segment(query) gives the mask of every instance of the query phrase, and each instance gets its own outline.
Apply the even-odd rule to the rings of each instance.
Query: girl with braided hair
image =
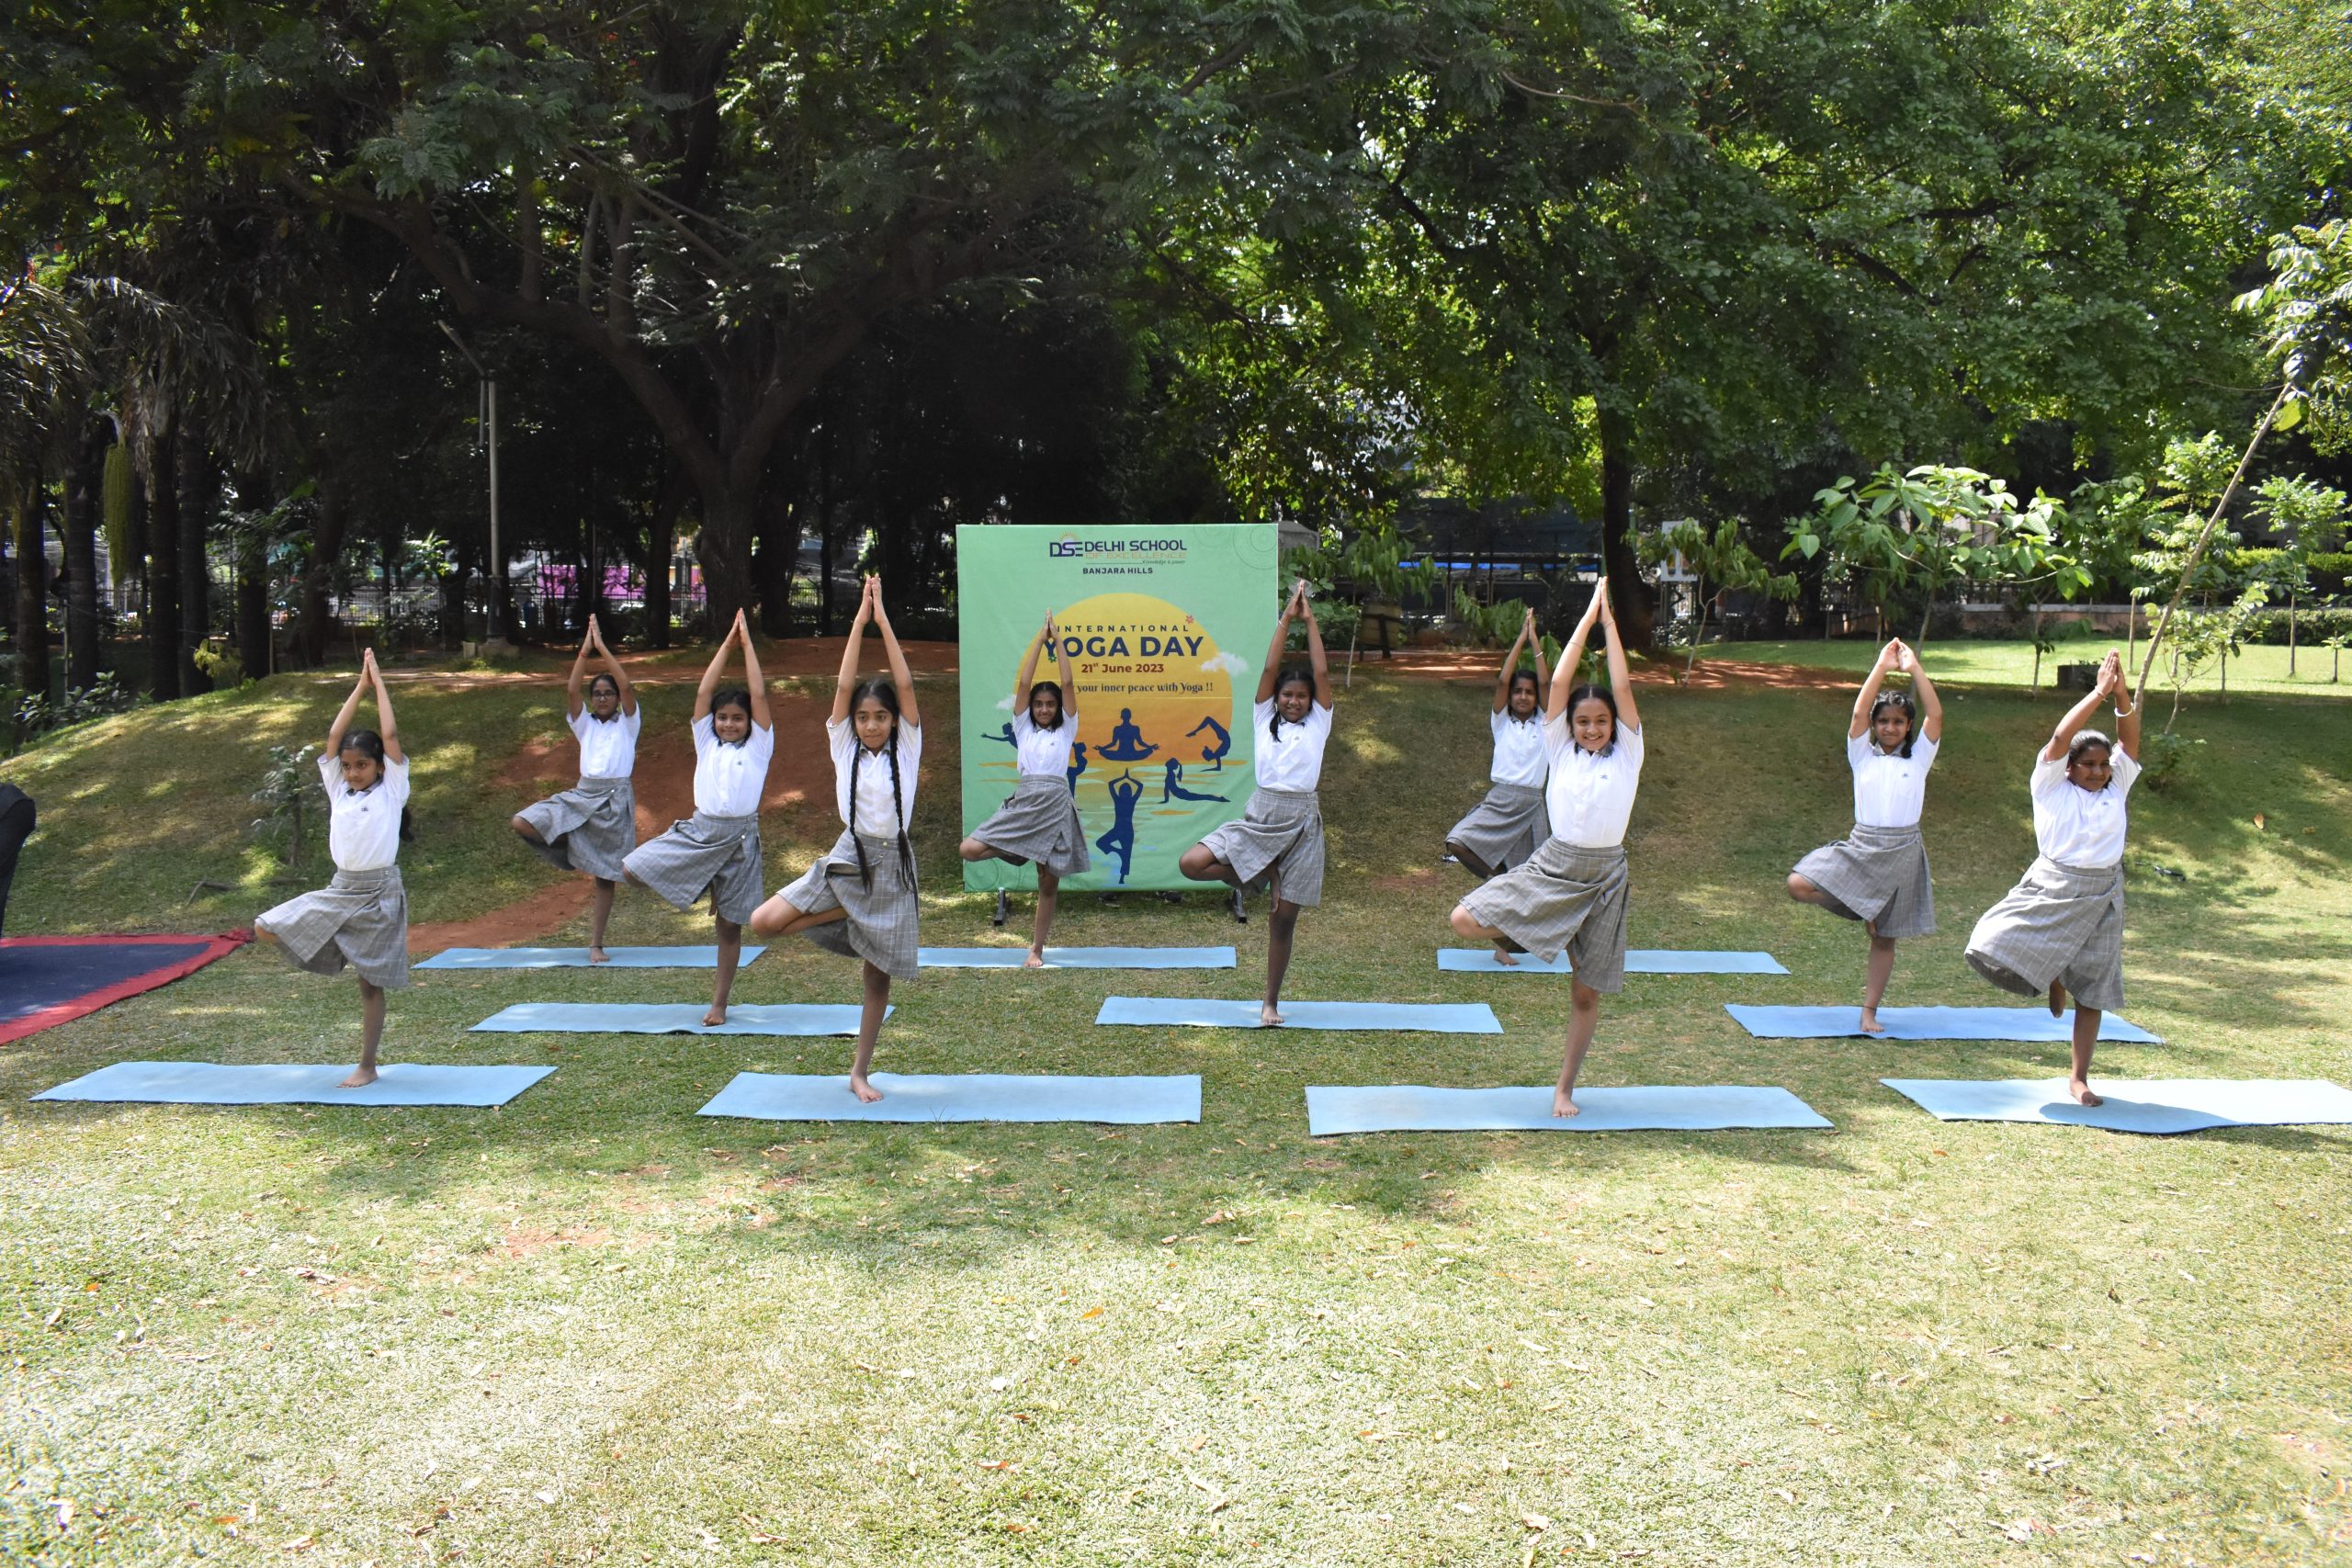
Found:
[[[892,978],[913,978],[919,966],[919,901],[914,858],[906,826],[913,812],[922,748],[921,718],[910,671],[884,609],[878,577],[869,577],[846,642],[827,729],[836,778],[837,807],[845,828],[837,840],[797,880],[763,904],[751,919],[752,929],[764,938],[800,933],[830,951],[863,961],[864,1005],[849,1087],[860,1100],[873,1102],[883,1096],[867,1079],[872,1055],[888,1007]],[[888,678],[857,679],[858,655],[869,621],[879,631],[890,672]]]

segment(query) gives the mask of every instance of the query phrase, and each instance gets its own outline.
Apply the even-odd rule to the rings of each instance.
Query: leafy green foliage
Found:
[[[249,830],[258,837],[282,840],[285,865],[299,868],[305,854],[307,815],[314,804],[318,780],[317,749],[311,745],[277,744],[268,748],[268,761],[251,800],[266,808],[264,815],[251,822]]]
[[[1775,574],[1746,541],[1739,518],[1724,518],[1712,533],[1694,520],[1679,520],[1655,530],[1636,534],[1632,541],[1638,560],[1653,568],[1679,558],[1697,580],[1693,586],[1697,609],[1689,632],[1689,649],[1679,682],[1686,683],[1704,638],[1707,616],[1725,591],[1745,591],[1781,600],[1794,599],[1800,588],[1793,573]]]

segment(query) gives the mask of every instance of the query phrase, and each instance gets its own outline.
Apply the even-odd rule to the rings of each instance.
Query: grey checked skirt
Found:
[[[1500,871],[1524,863],[1551,836],[1546,801],[1543,789],[1494,782],[1484,799],[1449,830],[1445,840],[1467,868],[1483,879]]]
[[[1035,863],[1058,877],[1070,877],[1089,870],[1091,858],[1075,803],[1063,775],[1022,777],[1013,794],[970,834],[1013,864]]]
[[[403,884],[397,865],[365,871],[336,870],[327,886],[300,896],[265,911],[255,923],[275,937],[289,961],[308,972],[327,976],[338,975],[348,964],[364,981],[387,990],[406,988],[411,983],[407,948],[408,915]]]
[[[1623,846],[1590,849],[1555,838],[1547,840],[1526,863],[1472,889],[1460,902],[1482,924],[1500,931],[1512,942],[1549,963],[1566,950],[1577,979],[1594,990],[1611,994],[1623,989],[1630,886]]]
[[[869,962],[896,979],[912,979],[918,973],[920,908],[917,885],[894,840],[865,838],[863,841],[871,885],[860,876],[859,837],[845,828],[834,845],[779,895],[799,911],[814,914],[840,908],[847,912],[842,919],[808,928],[799,933],[828,951]]]
[[[624,858],[625,871],[681,911],[687,910],[707,891],[715,916],[739,924],[748,919],[762,901],[762,848],[756,815],[721,818],[697,810],[692,818],[673,823],[667,831],[636,848]]]
[[[2124,915],[2122,866],[2073,868],[2042,857],[2034,862],[2016,886],[1977,920],[1964,954],[1971,965],[1996,986],[2021,996],[2042,996],[2053,980],[2061,981],[2080,1006],[2110,1011],[2123,1004],[2121,949]]]
[[[1874,922],[1877,936],[1902,940],[1931,934],[1936,928],[1929,865],[1918,825],[1897,829],[1855,825],[1847,838],[1818,848],[1803,858],[1793,869],[1829,897],[1831,912],[1847,919]]]
[[[1302,907],[1318,906],[1326,868],[1327,848],[1317,794],[1259,787],[1252,791],[1242,819],[1219,826],[1200,841],[1220,860],[1232,867],[1245,886],[1268,879],[1280,899]]]
[[[519,814],[539,834],[541,842],[526,841],[533,851],[559,869],[582,872],[605,880],[617,881],[623,877],[623,862],[636,846],[633,785],[629,778],[598,778],[582,775],[573,787],[534,804]]]

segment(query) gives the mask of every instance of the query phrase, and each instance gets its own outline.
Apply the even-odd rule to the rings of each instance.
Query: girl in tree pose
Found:
[[[1015,865],[1036,862],[1038,892],[1031,947],[1023,966],[1040,967],[1057,909],[1060,879],[1086,872],[1091,864],[1073,796],[1065,781],[1070,740],[1078,723],[1073,676],[1067,652],[1048,615],[1020,664],[1014,692],[1016,716],[1012,722],[1020,780],[1012,795],[961,842],[959,852],[967,863],[997,856]],[[1061,681],[1033,681],[1041,649],[1052,647]]]
[[[2102,700],[2122,703],[2125,682],[2120,652],[2110,651],[2101,667],[2096,689],[2067,713],[2038,756],[2029,780],[2039,856],[2013,889],[1977,920],[1966,950],[1967,962],[1994,985],[2021,996],[2045,995],[2052,1016],[2062,1016],[2070,992],[2075,1001],[2068,1092],[2085,1107],[2103,1103],[2087,1085],[2087,1073],[2104,1013],[2122,1004],[2121,950],[2124,913],[2122,863],[2129,793],[2140,773],[2140,701],[2115,706],[2116,739],[2084,728]]]
[[[864,1002],[849,1088],[861,1101],[873,1102],[883,1097],[867,1077],[878,1032],[887,1013],[892,978],[912,978],[919,970],[919,905],[915,862],[906,827],[914,808],[922,741],[922,721],[910,671],[887,615],[878,577],[870,577],[846,643],[827,730],[836,778],[837,809],[845,827],[833,847],[816,860],[799,878],[763,904],[752,920],[754,931],[765,937],[802,932],[829,951],[863,960]],[[858,653],[869,621],[879,630],[890,676],[858,681]]]
[[[1261,877],[1270,878],[1273,900],[1269,932],[1267,981],[1261,1012],[1263,1026],[1282,1025],[1279,1002],[1300,908],[1319,904],[1327,851],[1317,788],[1332,722],[1327,660],[1317,624],[1301,578],[1281,615],[1257,687],[1252,723],[1267,734],[1256,762],[1256,784],[1242,819],[1221,826],[1182,855],[1179,867],[1188,879],[1221,881],[1244,890]],[[1310,660],[1307,667],[1282,667],[1290,624],[1304,618]]]
[[[696,754],[694,816],[635,849],[622,863],[628,879],[656,893],[683,913],[708,893],[717,937],[718,957],[713,1001],[703,1021],[707,1027],[724,1023],[741,953],[742,924],[760,905],[762,849],[757,815],[774,748],[769,702],[756,652],[743,614],[740,611],[698,683],[691,727]],[[746,686],[720,688],[730,649],[741,643]]]
[[[407,900],[397,863],[399,844],[409,838],[409,768],[399,740],[392,706],[372,649],[364,654],[362,673],[334,720],[319,772],[332,811],[328,848],[336,869],[328,886],[280,904],[256,918],[255,933],[277,945],[293,964],[314,974],[334,976],[348,964],[356,973],[363,1007],[363,1043],[359,1065],[340,1087],[359,1088],[376,1080],[388,991],[409,987]],[[351,728],[362,695],[372,689],[380,728],[376,731]]]
[[[1482,802],[1448,831],[1446,852],[1482,880],[1522,862],[1550,837],[1544,793],[1547,771],[1541,708],[1548,680],[1544,650],[1531,610],[1498,671],[1489,716],[1493,745],[1489,790]],[[1520,669],[1520,652],[1533,643],[1534,670]],[[1516,962],[1504,953],[1504,962]]]
[[[1532,950],[1548,962],[1565,948],[1574,971],[1563,1067],[1555,1085],[1554,1115],[1576,1115],[1573,1088],[1596,1029],[1600,996],[1617,992],[1623,986],[1629,886],[1623,842],[1639,782],[1646,745],[1604,576],[1565,651],[1560,669],[1574,672],[1597,619],[1604,632],[1611,686],[1551,682],[1544,732],[1549,768],[1546,805],[1551,835],[1531,859],[1468,893],[1452,913],[1452,928],[1463,936],[1491,941],[1505,953]]]
[[[605,644],[593,615],[570,674],[567,691],[570,727],[580,747],[580,777],[574,787],[538,802],[512,818],[514,830],[533,851],[560,869],[585,872],[594,878],[590,964],[606,963],[604,942],[616,884],[624,875],[623,862],[636,845],[635,807],[631,776],[640,717],[633,689],[618,660]],[[583,703],[583,678],[591,651],[600,655],[606,667],[586,681],[586,698]]]
[[[1919,829],[1927,776],[1939,746],[1943,718],[1939,696],[1914,650],[1897,638],[1887,643],[1856,696],[1846,749],[1853,780],[1854,827],[1847,838],[1816,849],[1803,858],[1786,879],[1791,897],[1864,924],[1870,943],[1860,1027],[1868,1034],[1884,1032],[1877,1015],[1894,965],[1896,940],[1932,934],[1936,926],[1929,868]],[[1890,671],[1910,675],[1916,695],[1880,689]]]

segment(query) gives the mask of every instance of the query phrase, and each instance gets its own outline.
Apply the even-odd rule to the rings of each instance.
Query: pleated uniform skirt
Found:
[[[601,778],[582,775],[572,788],[535,803],[519,815],[537,831],[541,842],[526,841],[532,850],[559,869],[580,872],[615,882],[624,876],[623,862],[637,846],[632,779]]]
[[[1552,837],[1527,862],[1473,888],[1460,902],[1482,924],[1502,931],[1509,940],[1549,963],[1566,951],[1577,979],[1598,992],[1613,993],[1623,989],[1630,886],[1623,846],[1583,847]]]
[[[1464,865],[1481,878],[1492,877],[1498,872],[1525,863],[1551,836],[1545,794],[1543,789],[1494,782],[1484,799],[1449,830],[1445,840]]]
[[[256,925],[273,935],[290,962],[308,972],[326,976],[338,975],[347,964],[370,984],[387,990],[405,988],[411,984],[407,946],[408,915],[404,886],[396,865],[364,871],[337,869],[327,886],[279,904],[257,917]]]
[[[1071,877],[1091,869],[1091,857],[1075,802],[1061,774],[1022,777],[1013,794],[969,835],[1015,864],[1035,863],[1058,877]]]
[[[738,924],[747,920],[762,901],[762,847],[756,815],[717,816],[697,810],[690,819],[676,822],[660,836],[639,846],[624,858],[624,870],[683,913],[708,892],[715,916]]]
[[[1232,867],[1245,886],[1268,879],[1279,899],[1302,907],[1318,906],[1326,869],[1327,847],[1317,792],[1291,791],[1259,786],[1252,791],[1241,819],[1221,825],[1200,841],[1220,860]]]
[[[920,908],[917,881],[893,839],[863,838],[865,869],[871,878],[860,875],[860,837],[845,828],[835,843],[780,895],[797,909],[812,914],[842,908],[846,918],[807,929],[799,933],[828,951],[865,961],[897,979],[911,979],[918,974]]]
[[[2098,868],[2073,867],[2039,856],[2013,889],[1977,920],[1964,953],[1970,964],[1995,986],[2022,996],[2044,996],[2052,981],[2060,981],[2079,1005],[2108,1011],[2122,1006],[2123,874],[2121,865]]]
[[[1846,838],[1814,850],[1792,868],[1829,897],[1831,912],[1847,919],[1873,922],[1877,935],[1894,940],[1931,935],[1936,927],[1930,871],[1919,826],[1883,828],[1855,824]]]

